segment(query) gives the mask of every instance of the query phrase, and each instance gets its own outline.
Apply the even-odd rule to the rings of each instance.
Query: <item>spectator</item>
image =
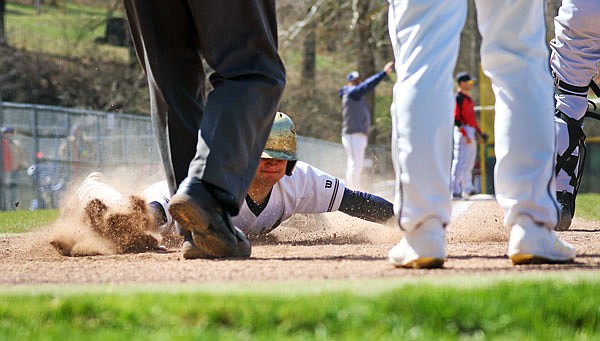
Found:
[[[31,210],[42,209],[50,209],[58,207],[59,197],[63,190],[65,184],[64,179],[58,179],[57,173],[56,164],[52,163],[46,158],[42,152],[37,152],[35,156],[36,160],[35,164],[30,166],[27,170],[28,175],[32,177],[34,185],[38,187],[37,198],[33,199],[31,205]]]
[[[16,196],[16,190],[18,179],[18,172],[26,167],[26,163],[24,155],[24,150],[20,143],[14,138],[15,132],[13,127],[3,127],[0,131],[2,135],[3,177],[3,184],[6,189],[6,196],[3,205],[3,209],[16,209],[18,202]]]
[[[93,161],[96,155],[94,144],[86,134],[83,127],[79,123],[72,126],[69,136],[63,141],[59,147],[59,155],[70,163],[71,178],[75,179],[85,174],[94,167],[88,163]]]

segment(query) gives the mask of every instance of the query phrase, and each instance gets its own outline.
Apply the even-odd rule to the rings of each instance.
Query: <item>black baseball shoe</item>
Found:
[[[559,220],[558,224],[555,229],[555,230],[559,231],[563,231],[568,230],[571,224],[574,212],[573,202],[574,202],[573,194],[572,194],[565,191],[561,192],[557,192],[557,199],[559,203]]]
[[[185,240],[183,246],[184,258],[188,259],[197,258],[246,258],[250,256],[251,252],[250,242],[241,230],[234,226],[228,213],[221,202],[217,200],[206,185],[198,179],[188,177],[181,183],[177,192],[171,199],[168,205],[169,212],[179,224],[183,230],[191,232],[192,240]],[[212,187],[212,191],[218,190]]]

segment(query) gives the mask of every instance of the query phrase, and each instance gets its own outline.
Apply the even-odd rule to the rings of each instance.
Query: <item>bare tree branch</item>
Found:
[[[321,13],[319,10],[320,8],[327,0],[317,0],[310,8],[307,14],[303,19],[296,22],[290,26],[287,30],[283,31],[281,38],[284,40],[283,46],[285,47],[289,46],[290,42],[293,41],[304,28],[311,23],[317,20]]]

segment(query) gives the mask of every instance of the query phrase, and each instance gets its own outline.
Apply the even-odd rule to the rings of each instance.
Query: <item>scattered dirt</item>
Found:
[[[587,221],[576,218],[571,230],[558,233],[563,239],[576,245],[578,254],[575,264],[512,266],[506,255],[508,229],[501,226],[502,212],[494,201],[475,201],[461,214],[455,217],[448,229],[448,257],[443,269],[429,270],[396,269],[387,263],[387,252],[403,235],[397,228],[378,225],[350,217],[338,212],[317,216],[298,216],[263,238],[254,240],[252,257],[248,259],[208,260],[183,260],[178,245],[169,247],[164,251],[152,251],[140,253],[121,253],[101,238],[93,238],[83,229],[72,235],[82,247],[86,245],[95,249],[105,248],[105,254],[93,256],[69,257],[60,254],[50,243],[56,232],[56,226],[31,233],[0,237],[0,285],[53,283],[57,284],[184,283],[209,282],[252,282],[270,280],[288,280],[386,278],[464,274],[502,274],[526,271],[600,271],[600,223]]]
[[[63,215],[55,225],[55,232],[49,243],[61,254],[67,256],[83,256],[122,253],[136,253],[162,249],[158,246],[162,238],[156,231],[154,220],[150,214],[144,199],[130,195],[129,204],[125,212],[112,212],[102,200],[96,199],[89,201],[83,209],[82,215],[68,216]],[[99,239],[97,243],[89,243],[88,238],[78,239],[80,233],[86,233],[92,240]],[[76,227],[84,227],[83,232]],[[79,221],[81,225],[71,223]]]

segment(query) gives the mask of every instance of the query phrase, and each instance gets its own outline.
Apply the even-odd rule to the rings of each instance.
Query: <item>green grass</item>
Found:
[[[104,37],[106,19],[108,10],[103,8],[86,7],[67,3],[63,10],[48,6],[43,6],[43,10],[38,16],[33,6],[7,3],[5,23],[7,39],[11,46],[27,50],[66,56],[93,56],[98,59],[122,61],[128,61],[128,51],[124,48],[94,43],[94,39]]]
[[[492,339],[583,340],[597,339],[600,332],[600,284],[599,280],[561,281],[545,279],[537,280],[503,281],[481,286],[410,284],[374,295],[358,295],[351,292],[338,291],[307,295],[263,294],[211,294],[194,291],[189,293],[171,292],[165,287],[163,292],[53,294],[49,293],[0,295],[0,339],[36,340],[43,339],[80,340],[182,340],[186,339],[263,340],[293,339],[340,340],[389,340],[393,339],[424,340]]]
[[[577,195],[576,202],[576,207],[575,216],[584,218],[590,220],[600,221],[600,193],[581,193]]]
[[[59,217],[59,210],[38,210],[34,211],[26,210],[18,210],[16,211],[0,211],[0,233],[18,233],[30,231],[43,226],[46,226],[54,222]]]

